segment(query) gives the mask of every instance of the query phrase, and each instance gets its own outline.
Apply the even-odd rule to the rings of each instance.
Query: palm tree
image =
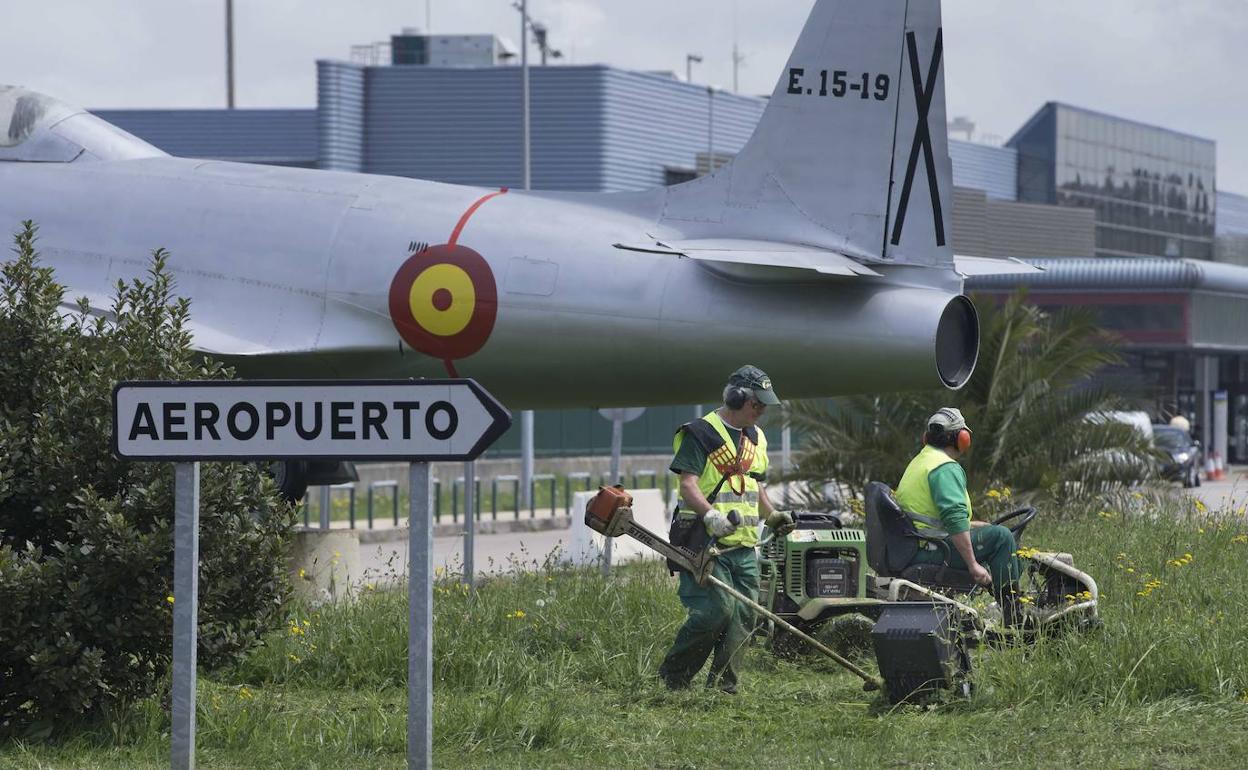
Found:
[[[1126,424],[1096,416],[1129,407],[1123,398],[1091,381],[1097,370],[1122,362],[1113,349],[1114,339],[1096,326],[1093,314],[1085,309],[1067,309],[1052,313],[1029,304],[1021,290],[1000,304],[981,297],[981,341],[978,365],[971,379],[961,390],[891,394],[795,403],[789,411],[789,422],[804,444],[793,478],[813,483],[839,482],[858,494],[871,479],[895,484],[919,446],[926,419],[942,405],[961,409],[974,433],[973,449],[963,460],[973,496],[995,486],[1008,486],[1021,491],[1055,494],[1103,489],[1132,483],[1152,473],[1154,453],[1150,440]]]

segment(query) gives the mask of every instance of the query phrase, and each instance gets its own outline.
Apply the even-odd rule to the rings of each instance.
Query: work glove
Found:
[[[775,511],[767,517],[764,525],[778,537],[783,537],[795,530],[796,526],[791,513],[783,511]]]
[[[713,508],[704,515],[704,520],[710,534],[716,538],[722,538],[731,535],[737,528],[740,521],[739,515],[735,510],[727,514]]]

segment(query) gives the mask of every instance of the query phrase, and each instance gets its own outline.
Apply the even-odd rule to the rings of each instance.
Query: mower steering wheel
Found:
[[[1006,526],[1015,536],[1016,542],[1026,527],[1038,514],[1038,510],[1033,506],[1024,506],[1002,515],[992,522],[995,525],[999,525]],[[1005,523],[1015,519],[1021,519],[1013,525],[1008,525]]]

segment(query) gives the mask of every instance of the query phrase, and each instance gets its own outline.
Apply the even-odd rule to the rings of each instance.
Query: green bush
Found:
[[[15,257],[0,266],[0,733],[40,736],[69,719],[108,710],[152,692],[171,664],[173,466],[123,462],[111,454],[111,392],[117,381],[132,379],[224,379],[230,371],[190,350],[189,302],[175,298],[164,251],[155,252],[147,278],[118,284],[110,313],[67,301],[50,268],[38,266],[34,226],[28,221],[16,238]],[[206,463],[201,471],[200,661],[209,667],[232,659],[280,621],[285,593],[285,548],[294,513],[277,499],[272,485],[254,465]]]

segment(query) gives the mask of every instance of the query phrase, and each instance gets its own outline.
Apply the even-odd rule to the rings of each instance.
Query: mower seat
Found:
[[[937,543],[943,548],[949,547],[944,543],[947,534],[939,530],[919,530],[898,503],[888,485],[878,482],[869,482],[865,492],[865,516],[868,562],[879,577],[898,577],[926,587],[969,592],[975,585],[968,571],[954,569],[945,564],[911,564],[923,541]]]

